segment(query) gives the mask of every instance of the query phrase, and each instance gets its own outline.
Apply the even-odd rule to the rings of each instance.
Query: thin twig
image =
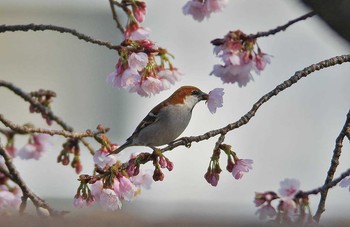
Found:
[[[248,38],[252,38],[255,39],[261,37],[266,37],[272,35],[273,35],[279,32],[284,31],[290,26],[300,21],[305,20],[311,17],[317,14],[313,11],[302,16],[290,21],[285,24],[281,26],[279,26],[274,29],[268,30],[270,31],[263,32],[259,32],[255,34],[248,35]]]
[[[77,31],[73,29],[68,28],[54,25],[39,24],[35,24],[31,23],[33,24],[17,25],[5,25],[7,24],[0,25],[0,33],[10,32],[25,31],[23,32],[32,31],[55,31],[61,33],[67,33],[72,35],[76,37],[89,43],[95,44],[106,47],[109,49],[118,51],[121,47],[118,45],[114,45],[109,42],[104,41],[96,39],[93,38]]]
[[[112,13],[113,18],[116,23],[117,28],[121,31],[122,35],[123,34],[125,33],[125,29],[124,28],[121,24],[119,20],[118,16],[114,7],[115,4],[113,3],[116,1],[112,0],[109,0],[110,4],[110,6]]]
[[[303,192],[303,194],[308,195],[321,193],[321,194],[326,191],[327,191],[331,188],[335,186],[342,180],[350,175],[350,169],[348,169],[344,172],[337,178],[320,187],[309,191]]]
[[[307,67],[302,70],[297,72],[289,79],[285,81],[279,85],[274,89],[260,98],[253,106],[250,111],[241,117],[237,122],[231,123],[224,127],[214,130],[208,131],[207,133],[197,136],[184,137],[177,140],[162,149],[162,152],[168,151],[173,149],[178,146],[184,146],[189,145],[193,142],[198,142],[206,140],[219,134],[225,134],[230,131],[240,127],[248,123],[254,116],[260,107],[270,99],[274,96],[296,83],[301,79],[316,71],[329,67],[347,62],[350,62],[350,55],[343,55],[341,56],[337,56],[320,62]]]
[[[341,154],[341,149],[343,145],[343,141],[346,135],[346,132],[350,130],[350,111],[349,109],[345,123],[340,133],[336,139],[335,147],[333,151],[333,156],[331,160],[331,164],[327,173],[327,176],[324,185],[327,185],[331,183],[335,173],[338,165],[339,165],[339,158]],[[325,210],[325,205],[328,192],[328,188],[325,188],[327,189],[321,191],[321,196],[316,214],[314,216],[314,220],[318,222],[319,222],[320,218],[322,214]]]
[[[29,126],[23,125],[25,126],[21,126],[14,123],[7,119],[1,114],[0,115],[0,122],[1,122],[7,127],[11,129],[16,132],[23,134],[23,133],[27,134],[28,133],[42,133],[51,135],[60,135],[65,137],[68,138],[80,139],[86,137],[92,137],[92,138],[99,134],[104,134],[108,132],[110,128],[101,128],[103,127],[98,128],[98,131],[95,131],[87,130],[84,132],[72,132],[64,130],[51,130]]]
[[[302,16],[290,21],[283,25],[277,27],[268,31],[263,32],[259,32],[255,34],[251,34],[246,37],[248,39],[256,39],[262,37],[266,37],[272,35],[274,35],[279,32],[284,31],[290,26],[300,21],[305,20],[308,18],[313,16],[317,14],[316,13],[312,11]],[[220,38],[215,38],[217,39],[213,39],[211,42],[213,45],[218,46],[224,44],[225,40],[226,39]]]

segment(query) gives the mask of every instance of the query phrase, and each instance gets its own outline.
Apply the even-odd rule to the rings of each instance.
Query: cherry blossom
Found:
[[[299,192],[300,184],[300,182],[296,179],[289,179],[287,178],[280,182],[280,186],[279,193],[282,198],[291,199],[293,199],[295,195]]]
[[[138,53],[131,53],[131,54],[128,58],[128,65],[131,70],[140,71],[148,64],[148,55],[146,53],[140,52]]]
[[[246,86],[249,81],[253,81],[252,71],[259,75],[261,71],[265,69],[266,65],[271,62],[270,57],[268,54],[262,52],[260,48],[254,49],[256,45],[256,39],[251,38],[239,30],[237,30],[228,33],[220,42],[213,41],[214,46],[214,53],[219,57],[220,57],[224,64],[218,64],[214,65],[212,72],[210,74],[220,78],[224,83],[237,83],[239,87]]]
[[[212,12],[220,12],[227,5],[228,1],[229,0],[190,0],[184,5],[182,9],[184,15],[190,15],[194,18],[193,19],[199,21],[197,22],[201,22],[204,18],[209,18]]]
[[[150,189],[153,182],[152,176],[151,175],[149,171],[140,170],[139,174],[130,178],[134,185],[138,187],[142,187],[146,189]]]
[[[249,172],[250,169],[252,169],[253,160],[249,159],[236,159],[235,162],[234,166],[232,170],[232,174],[236,180],[241,179],[243,176],[243,172]]]
[[[223,97],[224,93],[223,88],[216,88],[209,92],[209,97],[207,101],[207,105],[209,110],[211,113],[215,113],[217,109],[223,106]]]
[[[103,169],[104,168],[110,166],[111,166],[117,162],[117,158],[113,155],[108,155],[111,153],[106,149],[102,149],[102,148],[98,150],[94,153],[93,159],[96,165]],[[112,146],[116,149],[118,147],[116,146]]]
[[[18,151],[18,156],[22,159],[34,159],[38,160],[43,154],[52,148],[52,144],[49,140],[50,135],[44,134],[34,134],[30,140],[28,144],[27,144],[22,148]]]
[[[99,197],[99,201],[103,209],[108,210],[115,211],[122,208],[122,203],[119,197],[114,190],[110,189],[102,189],[102,190]]]

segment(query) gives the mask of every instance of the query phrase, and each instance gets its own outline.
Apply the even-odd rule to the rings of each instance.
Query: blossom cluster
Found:
[[[209,18],[211,14],[212,13],[221,12],[226,5],[228,4],[228,0],[189,0],[183,7],[183,11],[184,15],[190,15],[192,16],[194,20],[196,20],[200,22],[205,18]]]
[[[237,180],[241,179],[242,178],[244,173],[247,172],[252,169],[253,160],[249,159],[239,159],[235,152],[231,151],[231,146],[222,144],[224,145],[221,145],[221,149],[227,154],[227,163],[226,170],[231,173],[233,177]],[[220,176],[221,170],[219,162],[220,154],[220,150],[218,149],[214,150],[208,169],[204,176],[207,182],[213,186],[217,186]]]
[[[146,172],[141,172],[136,176],[130,177],[119,174],[110,182],[106,183],[107,181],[98,180],[94,182],[91,186],[91,191],[86,185],[79,188],[77,193],[74,198],[73,205],[77,208],[81,208],[92,205],[94,202],[98,202],[105,210],[109,210],[114,211],[122,208],[122,201],[131,201],[137,196],[141,193],[141,188],[149,189],[151,187],[152,179],[150,175]]]
[[[246,86],[249,81],[253,80],[253,77],[251,73],[253,71],[258,74],[263,70],[264,70],[267,64],[270,63],[270,56],[262,51],[256,44],[256,38],[251,38],[239,30],[228,32],[228,34],[222,39],[218,39],[211,42],[215,45],[214,49],[214,53],[219,57],[220,57],[224,64],[218,64],[214,65],[211,75],[218,77],[225,83],[237,83],[239,87]],[[255,46],[257,46],[257,50],[255,50]]]
[[[277,193],[272,191],[268,191],[263,193],[255,193],[255,198],[254,200],[255,206],[260,208],[256,212],[260,220],[264,220],[268,219],[280,224],[288,224],[292,223],[307,224],[314,224],[310,209],[307,195],[300,193],[300,182],[296,179],[285,179],[280,182],[280,188]],[[277,210],[272,204],[273,200],[277,202]]]
[[[149,35],[150,29],[143,27],[138,23],[144,22],[146,11],[146,3],[141,1],[129,1],[132,9],[128,15],[129,19],[125,31],[124,36],[125,40],[122,42],[118,51],[120,56],[117,62],[115,69],[107,78],[107,82],[111,83],[115,87],[125,89],[130,92],[134,92],[142,96],[150,96],[170,88],[175,82],[180,80],[181,74],[176,67],[173,66],[170,60],[172,55],[168,53],[166,49],[156,46],[155,43],[148,39]]]

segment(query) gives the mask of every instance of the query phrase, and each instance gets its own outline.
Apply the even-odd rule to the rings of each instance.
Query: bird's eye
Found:
[[[193,93],[191,94],[196,96],[200,94],[199,90],[195,90],[192,92]]]

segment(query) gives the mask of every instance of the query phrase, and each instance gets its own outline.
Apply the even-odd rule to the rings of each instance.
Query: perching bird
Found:
[[[157,146],[168,144],[177,138],[186,128],[191,118],[193,107],[199,102],[203,100],[208,100],[208,94],[193,86],[183,86],[178,89],[168,98],[153,108],[137,127],[131,136],[127,139],[125,143],[111,153],[112,154],[116,154],[120,152],[124,149],[130,146],[147,146],[153,149]]]

